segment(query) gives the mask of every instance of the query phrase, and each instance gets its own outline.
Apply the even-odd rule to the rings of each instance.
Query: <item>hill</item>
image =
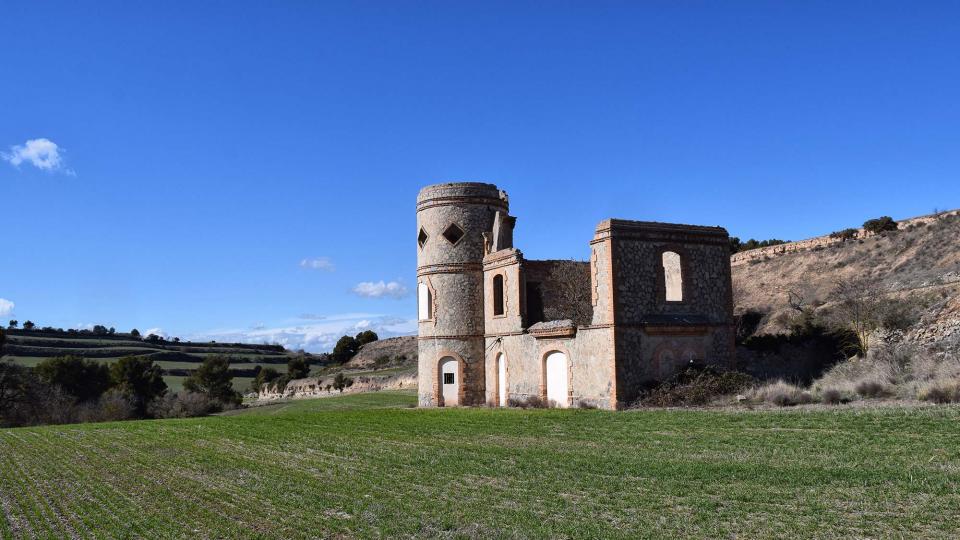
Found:
[[[352,369],[367,369],[391,364],[395,366],[416,366],[418,355],[418,345],[416,336],[403,336],[399,337],[388,338],[368,343],[361,347],[357,354],[344,365]]]
[[[127,334],[107,335],[98,335],[87,332],[66,332],[43,330],[14,330],[7,330],[8,340],[3,352],[5,357],[25,366],[34,366],[46,358],[69,355],[81,356],[110,364],[123,356],[134,356],[150,358],[163,368],[167,384],[173,390],[179,390],[183,381],[208,355],[227,355],[231,360],[231,370],[234,376],[234,387],[240,391],[247,391],[258,367],[270,367],[285,373],[287,363],[292,353],[279,345],[202,342],[147,341]]]
[[[737,253],[731,258],[737,313],[753,310],[764,314],[757,333],[784,333],[797,312],[796,306],[818,313],[828,313],[835,303],[832,293],[838,281],[853,278],[865,278],[873,283],[878,294],[897,299],[905,306],[899,330],[889,337],[922,347],[956,351],[960,346],[960,210],[899,221],[899,230],[875,234],[858,229],[851,239],[837,234]]]
[[[332,387],[336,376],[340,373],[353,380],[353,384],[345,391],[351,393],[416,388],[418,345],[416,336],[402,336],[379,340],[365,344],[351,359],[342,365],[331,365],[312,369],[310,377],[291,381],[285,388],[266,387],[261,390],[259,397],[263,400],[269,400],[337,395],[343,393]]]
[[[405,409],[416,403],[414,393],[384,392],[288,403],[246,411],[234,416],[10,429],[0,431],[0,537],[293,538],[541,538],[686,537],[709,538],[879,537],[948,538],[960,535],[960,454],[956,431],[960,407],[770,411],[641,411],[621,413],[591,410]]]

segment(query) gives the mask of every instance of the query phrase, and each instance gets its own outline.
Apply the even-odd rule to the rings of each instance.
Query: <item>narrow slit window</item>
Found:
[[[418,287],[418,310],[419,320],[432,320],[432,294],[427,284],[423,282],[419,282]]]
[[[503,275],[499,274],[493,277],[493,311],[494,315],[504,315],[504,280]]]
[[[423,248],[427,241],[429,237],[428,235],[422,227],[419,231],[418,238],[418,244],[421,249]]]
[[[680,255],[677,252],[667,251],[662,254],[662,262],[664,271],[665,289],[665,300],[669,302],[679,302],[683,301],[683,280]]]

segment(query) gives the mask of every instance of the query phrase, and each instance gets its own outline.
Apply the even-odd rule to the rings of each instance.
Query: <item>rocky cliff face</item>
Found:
[[[898,231],[875,235],[860,230],[857,238],[844,241],[827,236],[740,253],[732,256],[732,264],[736,312],[755,310],[765,313],[757,333],[776,333],[785,331],[793,315],[798,312],[791,304],[800,304],[804,309],[824,313],[829,311],[833,302],[832,292],[840,279],[867,278],[873,281],[880,294],[902,301],[915,311],[911,318],[912,323],[892,338],[927,347],[960,350],[960,211],[955,211],[900,221]]]
[[[294,399],[324,397],[342,394],[337,390],[329,386],[333,381],[333,377],[312,377],[290,381],[282,391],[274,389],[264,389],[258,396],[258,400],[269,401],[283,399]],[[416,373],[405,373],[386,376],[353,376],[354,384],[348,388],[344,389],[343,394],[369,392],[385,390],[412,390],[417,388],[417,380]]]

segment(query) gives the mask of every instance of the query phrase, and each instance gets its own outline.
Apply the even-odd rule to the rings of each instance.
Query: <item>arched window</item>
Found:
[[[681,265],[681,259],[678,253],[670,251],[665,251],[662,255],[662,262],[664,271],[665,289],[665,300],[668,302],[681,302],[683,299],[683,281]]]
[[[495,316],[504,315],[504,279],[502,274],[498,274],[493,277],[493,312]]]
[[[433,302],[432,293],[428,285],[422,281],[418,283],[418,317],[420,321],[433,319]]]

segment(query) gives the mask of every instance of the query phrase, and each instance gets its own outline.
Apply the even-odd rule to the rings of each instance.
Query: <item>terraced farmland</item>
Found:
[[[370,537],[569,537],[956,538],[960,533],[960,407],[766,411],[652,411],[615,413],[583,410],[410,410],[416,398],[410,393],[385,392],[278,404],[213,418],[24,428],[0,430],[0,536],[7,537]]]
[[[106,363],[111,363],[124,356],[142,356],[150,358],[165,371],[165,381],[172,390],[179,390],[187,373],[195,368],[209,355],[220,354],[228,356],[231,360],[231,369],[235,370],[234,388],[242,392],[247,391],[252,380],[251,371],[259,367],[269,367],[285,374],[290,353],[278,346],[238,344],[180,342],[161,341],[152,343],[138,340],[129,336],[98,336],[86,334],[14,330],[8,332],[8,342],[4,349],[4,357],[24,366],[32,367],[47,358],[68,355],[80,356]]]

